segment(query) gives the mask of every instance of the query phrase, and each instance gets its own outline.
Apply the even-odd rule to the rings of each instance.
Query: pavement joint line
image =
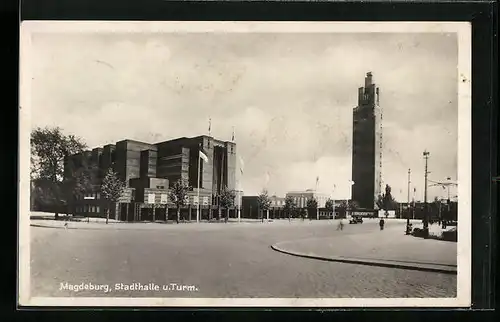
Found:
[[[338,256],[328,256],[330,257],[309,254],[305,254],[305,253],[288,251],[280,248],[275,244],[270,246],[275,251],[294,256],[312,259],[325,261],[346,263],[353,264],[358,264],[370,266],[376,266],[394,268],[412,270],[433,272],[456,275],[457,273],[456,267],[452,269],[439,268],[439,266],[443,266],[442,264],[422,265],[423,264],[415,265],[409,265],[405,262],[393,260],[394,261],[385,260],[365,259],[352,257]]]

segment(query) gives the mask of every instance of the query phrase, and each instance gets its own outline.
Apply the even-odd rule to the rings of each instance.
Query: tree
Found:
[[[224,187],[221,192],[219,201],[221,207],[226,208],[226,214],[225,221],[227,222],[229,218],[229,208],[234,206],[236,195],[235,191],[227,189],[227,187]]]
[[[73,203],[75,196],[84,194],[88,191],[93,190],[94,186],[97,182],[98,177],[100,177],[100,171],[97,165],[87,157],[82,155],[78,158],[70,158],[66,161],[64,178],[62,184],[62,188],[64,199],[65,199],[69,209],[74,210]]]
[[[59,127],[47,128],[36,128],[31,134],[31,165],[30,174],[32,179],[44,182],[43,186],[51,192],[45,194],[50,196],[56,207],[60,207],[67,202],[67,196],[64,192],[64,188],[62,184],[64,177],[64,159],[71,155],[83,152],[87,145],[79,138],[73,135],[65,135]],[[55,218],[58,219],[59,212],[55,211]]]
[[[340,202],[340,204],[335,208],[338,210],[340,219],[341,218],[344,218],[346,215],[347,211],[349,207],[349,202],[348,202],[344,200]]]
[[[155,222],[156,220],[156,209],[160,209],[165,207],[165,205],[160,203],[161,204],[155,203],[153,204],[151,204],[152,210],[152,214],[153,218],[152,221]]]
[[[355,210],[359,209],[359,203],[357,201],[350,199],[347,203],[347,211],[348,211],[351,216],[352,214]]]
[[[111,168],[109,168],[102,182],[101,187],[101,196],[108,202],[108,206],[106,212],[106,224],[108,224],[111,206],[116,204],[121,196],[125,188],[125,184]]]
[[[325,203],[325,207],[327,211],[333,211],[334,209],[334,202],[333,200],[329,198]]]
[[[271,202],[270,197],[269,199],[268,191],[265,189],[263,189],[261,193],[258,197],[257,200],[259,211],[260,212],[266,211],[270,208]],[[262,222],[263,220],[263,212],[262,214]]]
[[[290,222],[291,218],[292,215],[295,211],[296,205],[292,196],[286,196],[285,200],[285,204],[283,209],[286,214],[287,214]]]
[[[438,218],[438,222],[440,223],[442,219],[442,215],[441,211],[442,207],[442,203],[440,199],[436,196],[433,202],[434,206],[435,210],[434,208],[435,214],[437,211]]]
[[[175,204],[177,210],[176,221],[178,223],[179,223],[180,217],[180,211],[181,207],[185,205],[188,194],[189,190],[190,192],[190,187],[184,183],[181,179],[178,179],[169,190],[169,198],[171,202]]]
[[[317,200],[313,197],[311,198],[309,198],[306,203],[306,206],[308,210],[308,212],[309,219],[313,220],[312,219],[313,215],[317,212],[318,204]]]
[[[388,210],[392,210],[394,206],[395,201],[392,195],[391,194],[391,187],[387,184],[385,188],[385,193],[378,197],[376,204],[377,204],[378,208],[384,210],[386,218],[387,216],[388,218]]]
[[[325,206],[326,210],[333,213],[333,217],[335,217],[334,211],[335,205],[333,200],[329,198],[325,203]]]

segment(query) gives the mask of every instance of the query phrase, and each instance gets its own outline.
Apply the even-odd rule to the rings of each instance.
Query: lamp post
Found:
[[[425,171],[424,180],[425,178],[424,187],[424,216],[423,225],[425,237],[428,237],[429,230],[428,223],[429,220],[428,215],[427,193],[428,183],[428,173],[429,175],[428,168],[428,160],[430,153],[427,151],[423,151],[423,156],[425,160]]]

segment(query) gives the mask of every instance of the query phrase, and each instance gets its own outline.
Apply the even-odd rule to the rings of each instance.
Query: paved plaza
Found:
[[[283,220],[271,222],[162,224],[158,223],[69,223],[68,229],[62,228],[63,222],[34,220],[30,229],[31,245],[31,296],[42,297],[80,296],[131,297],[272,297],[287,298],[354,297],[358,298],[411,297],[456,297],[457,278],[455,274],[320,260],[291,255],[274,250],[271,246],[295,241],[309,252],[337,253],[341,256],[367,254],[368,250],[378,248],[369,246],[381,241],[411,259],[414,255],[429,252],[431,258],[451,260],[456,254],[456,243],[425,240],[440,246],[419,249],[418,238],[404,235],[404,221],[387,220],[386,230],[380,231],[376,220],[367,220],[364,224],[346,225],[343,231],[337,230],[337,221],[293,221]],[[91,289],[75,291],[70,285],[109,285],[109,291]],[[399,242],[402,237],[409,241],[402,248]],[[147,285],[157,285],[161,289],[155,289]],[[321,247],[317,241],[327,241]],[[134,289],[132,283],[143,287]],[[38,227],[46,225],[54,228]]]

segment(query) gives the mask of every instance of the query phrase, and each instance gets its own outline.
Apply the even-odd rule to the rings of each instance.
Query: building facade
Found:
[[[365,86],[358,89],[358,106],[354,108],[353,113],[352,175],[352,200],[356,202],[360,208],[371,209],[375,209],[377,197],[381,194],[382,180],[382,111],[379,104],[379,97],[380,93],[379,89],[373,81],[373,76],[371,72],[367,72],[365,79]]]
[[[112,168],[125,183],[126,187],[119,202],[117,209],[113,209],[114,217],[121,220],[140,220],[142,208],[152,208],[151,205],[169,205],[168,195],[169,189],[176,181],[180,180],[191,187],[186,200],[186,204],[196,208],[199,204],[203,206],[218,205],[218,196],[224,187],[230,190],[235,190],[236,164],[236,143],[218,140],[208,136],[199,136],[192,138],[183,138],[152,144],[131,140],[124,140],[75,155],[68,156],[65,160],[65,176],[71,176],[88,162],[98,170],[92,178],[93,189],[75,196],[74,205],[76,213],[97,214],[104,214],[106,206],[100,195],[100,186],[107,169]],[[199,154],[201,150],[208,158],[208,162],[199,161]]]
[[[261,216],[267,217],[267,213],[259,213],[259,207],[258,196],[243,196],[241,199],[241,214],[242,218],[252,218],[254,219],[261,218]],[[274,196],[270,196],[269,199],[270,203],[269,210],[269,214],[270,218],[279,218],[280,215],[282,215],[282,211],[285,204],[285,198]]]
[[[298,208],[303,208],[307,207],[307,200],[314,198],[318,203],[318,208],[324,208],[327,201],[330,197],[329,195],[321,193],[319,193],[311,189],[307,189],[309,190],[301,191],[296,191],[288,192],[285,197],[291,197]]]

